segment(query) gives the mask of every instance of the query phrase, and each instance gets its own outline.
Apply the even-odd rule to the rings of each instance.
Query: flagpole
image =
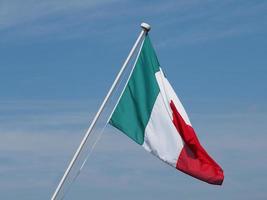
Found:
[[[79,146],[75,153],[66,170],[58,185],[51,198],[51,200],[55,200],[57,197],[60,191],[66,180],[66,179],[80,154],[90,134],[94,127],[106,104],[108,100],[112,94],[120,79],[123,73],[134,53],[138,45],[142,39],[145,34],[151,29],[150,25],[146,23],[142,23],[141,26],[142,30],[138,37],[129,54],[122,66],[113,83],[111,87],[103,101],[91,124],[88,129]]]

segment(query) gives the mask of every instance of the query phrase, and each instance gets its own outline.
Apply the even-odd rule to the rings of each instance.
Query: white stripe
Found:
[[[169,104],[171,100],[174,102],[175,106],[177,109],[179,113],[182,117],[184,119],[185,123],[191,126],[191,123],[187,114],[182,104],[172,87],[169,82],[165,77],[162,71],[162,69],[161,68],[159,73],[158,71],[155,75],[160,89],[160,90],[162,94],[166,96],[168,106],[166,107],[171,110],[168,111],[172,113],[171,109]],[[166,104],[166,101],[165,102]]]
[[[184,145],[183,141],[172,121],[172,111],[170,105],[171,100],[173,101],[178,111],[184,120],[188,125],[191,125],[190,121],[187,115],[183,106],[180,101],[169,82],[164,76],[161,70],[155,74],[160,90],[152,110],[151,115],[149,121],[145,130],[145,134],[143,146],[145,149],[161,159],[162,160],[167,163],[176,168],[177,161],[182,150]]]
[[[145,130],[145,134],[143,146],[145,149],[158,157],[162,160],[174,167],[176,167],[177,160],[183,147],[183,142],[180,136],[172,122],[172,119],[170,118],[165,106],[164,105],[164,101],[160,93],[159,94],[154,105],[149,121]]]

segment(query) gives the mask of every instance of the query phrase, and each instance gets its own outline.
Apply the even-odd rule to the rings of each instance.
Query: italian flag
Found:
[[[151,43],[148,35],[146,35],[138,54],[136,62],[126,85],[112,113],[109,123],[124,133],[149,152],[156,156],[163,161],[181,171],[196,178],[211,184],[221,185],[224,178],[223,169],[212,159],[201,145],[197,137],[184,108],[176,94],[161,69],[156,55]]]

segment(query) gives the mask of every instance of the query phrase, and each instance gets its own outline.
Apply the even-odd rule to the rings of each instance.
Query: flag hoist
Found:
[[[199,141],[184,108],[175,92],[165,76],[159,63],[154,49],[149,38],[148,33],[150,29],[150,24],[141,23],[142,30],[124,63],[92,122],[82,141],[72,159],[56,189],[51,199],[52,200],[56,199],[66,179],[85,144],[89,136],[105,106],[109,98],[112,94],[124,71],[130,60],[136,51],[137,47],[140,46],[136,60],[126,84],[121,94],[115,107],[112,112],[108,121],[111,125],[117,128],[146,150],[171,166],[185,173],[210,184],[221,185],[224,178],[223,170],[208,154],[202,146]]]

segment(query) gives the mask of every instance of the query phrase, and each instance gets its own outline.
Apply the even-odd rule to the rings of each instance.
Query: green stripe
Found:
[[[152,45],[150,41],[148,34],[145,39],[139,56],[135,67],[127,85],[113,113],[109,123],[120,130],[139,144],[143,144],[144,140],[144,132],[152,111],[154,103],[155,102],[159,92],[159,88],[156,79],[155,74],[159,69],[159,63]]]

